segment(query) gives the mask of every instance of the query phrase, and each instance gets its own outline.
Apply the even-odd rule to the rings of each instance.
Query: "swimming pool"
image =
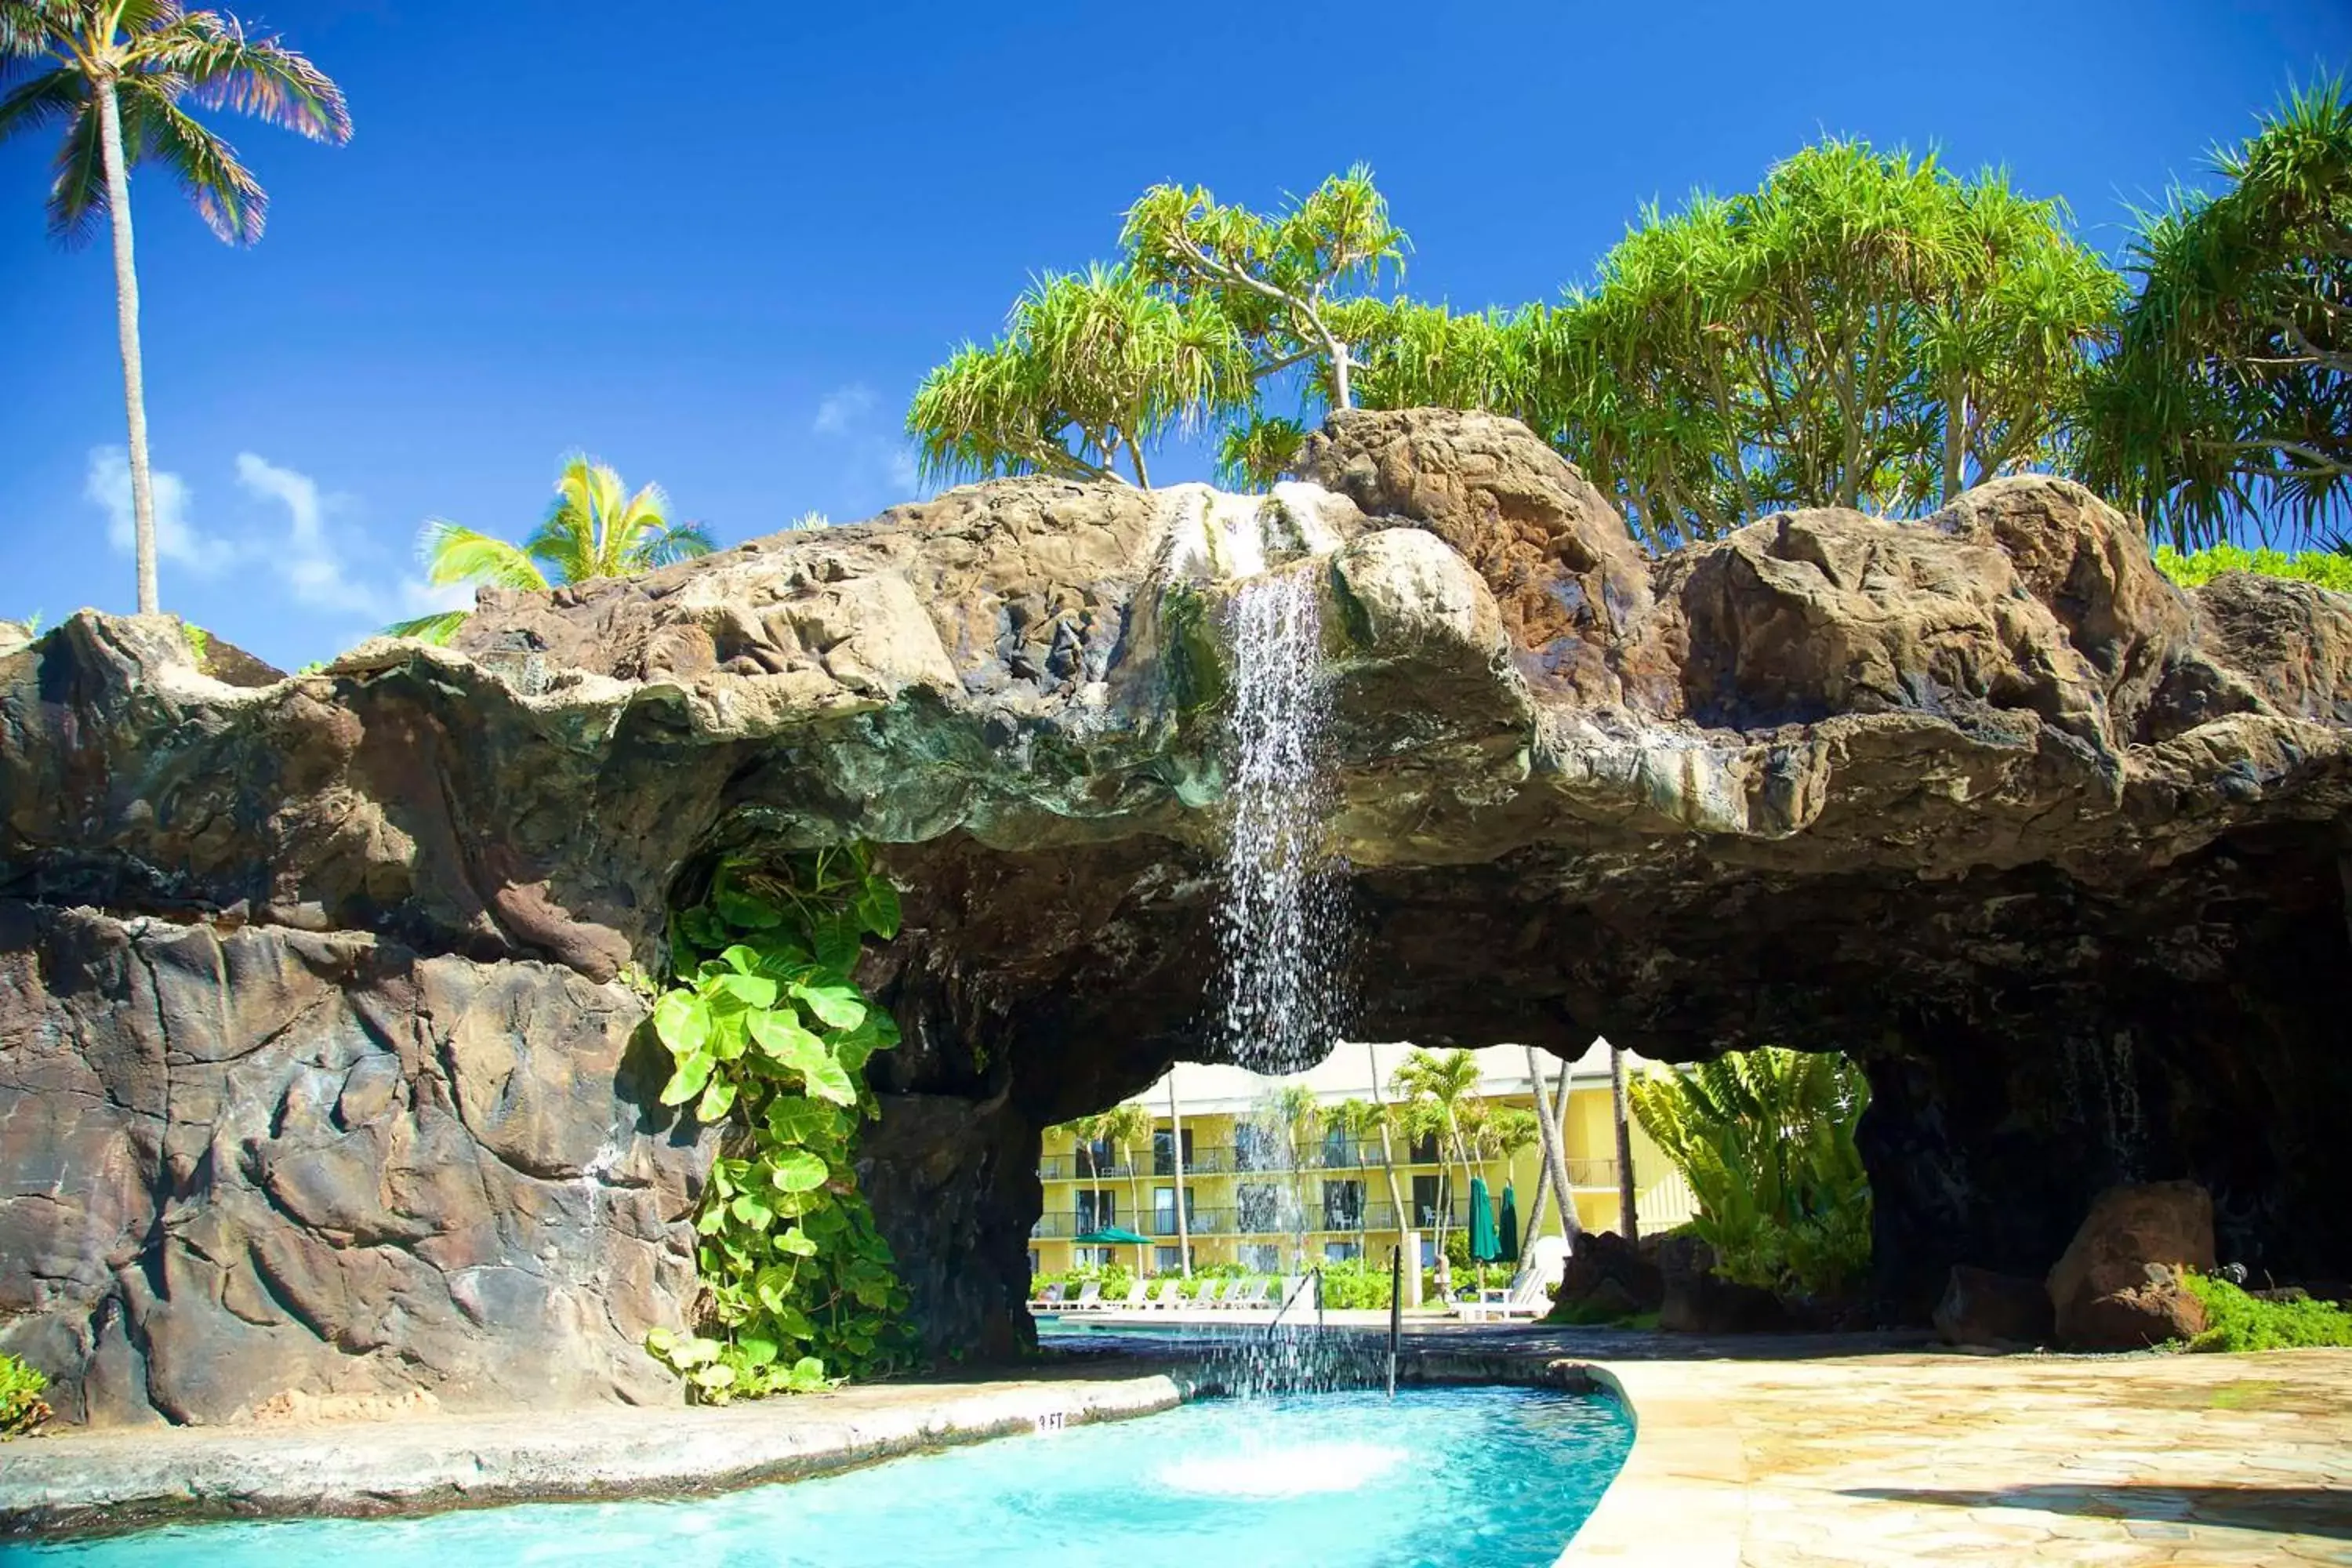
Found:
[[[520,1505],[397,1521],[300,1521],[177,1527],[107,1539],[0,1545],[0,1560],[50,1568],[457,1568],[468,1564],[647,1563],[679,1568],[894,1568],[1102,1562],[1126,1568],[1192,1568],[1242,1563],[1296,1568],[1534,1568],[1553,1562],[1621,1465],[1633,1436],[1625,1413],[1608,1398],[1513,1387],[1475,1387],[1317,1394],[1248,1401],[1206,1400],[1151,1416],[984,1443],[821,1478],[688,1500]]]

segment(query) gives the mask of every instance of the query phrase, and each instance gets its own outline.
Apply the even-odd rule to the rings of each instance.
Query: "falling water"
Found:
[[[1225,750],[1230,822],[1223,899],[1215,922],[1222,979],[1215,1000],[1217,1035],[1233,1062],[1263,1075],[1295,1073],[1322,1059],[1337,1038],[1345,1013],[1349,920],[1344,868],[1326,839],[1337,800],[1330,771],[1331,690],[1322,651],[1319,593],[1311,563],[1261,574],[1244,582],[1232,597],[1227,623],[1233,651],[1233,693]],[[1254,1331],[1223,1369],[1229,1384],[1245,1395],[1364,1378],[1361,1349],[1346,1339],[1318,1334],[1312,1289],[1300,1291],[1276,1329]],[[1314,1152],[1283,1104],[1270,1099],[1255,1118],[1255,1186],[1277,1232],[1290,1238],[1278,1273],[1301,1285],[1317,1261],[1307,1253],[1308,1217],[1302,1189],[1311,1178],[1294,1165],[1313,1163]]]

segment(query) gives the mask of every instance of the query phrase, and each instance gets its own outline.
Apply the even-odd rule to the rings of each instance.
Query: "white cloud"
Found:
[[[878,399],[872,388],[859,382],[833,389],[821,399],[810,429],[845,450],[840,483],[854,495],[871,496],[882,489],[887,502],[907,499],[918,489],[919,475],[914,451],[903,442],[873,427]]]
[[[189,521],[190,493],[179,475],[168,471],[150,469],[157,556],[203,577],[215,576],[232,563],[238,552],[229,542],[200,533]],[[130,466],[125,448],[107,447],[89,452],[84,498],[105,510],[109,515],[108,536],[110,546],[123,554],[134,553],[135,517]]]
[[[310,608],[361,616],[375,624],[450,609],[471,609],[474,591],[467,585],[436,586],[413,574],[387,583],[362,564],[355,570],[350,553],[354,544],[362,555],[381,555],[361,536],[330,529],[328,516],[335,499],[323,497],[316,481],[308,475],[273,463],[253,452],[242,452],[236,457],[237,481],[250,495],[285,506],[289,524],[284,540],[269,542],[256,552],[266,558],[296,602]]]
[[[877,405],[877,394],[864,384],[852,384],[830,391],[821,399],[811,428],[814,434],[835,437],[845,436],[864,424]]]

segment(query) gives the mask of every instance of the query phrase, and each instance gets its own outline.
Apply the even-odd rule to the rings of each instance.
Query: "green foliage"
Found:
[[[2224,572],[2238,571],[2310,583],[2336,592],[2352,594],[2352,555],[2332,551],[2289,553],[2267,547],[2252,550],[2224,542],[2188,553],[2164,544],[2154,551],[2158,565],[2172,582],[2184,588],[2199,587]]]
[[[565,460],[551,503],[538,527],[520,546],[442,519],[428,521],[420,534],[419,550],[429,581],[438,586],[470,584],[530,591],[546,590],[552,581],[570,584],[598,578],[631,575],[710,552],[713,542],[700,524],[671,522],[669,500],[658,486],[648,484],[631,495],[614,468],[576,453]],[[386,635],[446,644],[467,618],[468,611],[449,611],[396,623],[385,628]]]
[[[200,668],[205,664],[208,658],[213,637],[207,630],[194,624],[183,622],[183,630],[185,640]]]
[[[34,1433],[52,1416],[50,1406],[40,1397],[47,1386],[46,1375],[12,1355],[0,1354],[0,1440]]]
[[[1655,547],[1714,537],[1779,509],[1838,503],[1898,515],[1921,510],[1996,474],[2053,462],[2063,454],[2063,422],[2099,334],[2121,302],[2121,281],[2067,230],[2062,204],[2021,196],[1997,171],[1963,181],[1927,158],[1830,139],[1776,165],[1757,192],[1727,198],[1699,195],[1672,216],[1654,206],[1601,262],[1596,281],[1555,307],[1460,316],[1418,305],[1401,306],[1369,353],[1365,402],[1391,407],[1427,403],[1496,409],[1522,418],[1579,464]]]
[[[0,100],[0,142],[19,132],[63,127],[47,211],[51,233],[71,243],[92,237],[110,210],[100,133],[101,83],[112,83],[126,169],[160,163],[186,193],[207,225],[225,242],[251,244],[262,237],[268,195],[231,147],[189,112],[191,107],[231,110],[331,144],[349,141],[352,124],[340,89],[306,58],[272,37],[249,37],[236,20],[222,14],[159,4],[99,6],[45,0],[0,0],[0,80],[13,83]]]
[[[1386,1309],[1391,1304],[1392,1282],[1391,1268],[1385,1258],[1376,1261],[1369,1257],[1325,1263],[1322,1272],[1323,1303],[1330,1310],[1356,1310]]]
[[[2204,1307],[2209,1327],[2189,1342],[2188,1349],[2197,1352],[2249,1352],[2284,1349],[2352,1346],[2352,1311],[2318,1300],[2272,1301],[2258,1299],[2228,1281],[2190,1272],[2184,1277],[2184,1284]]]
[[[1146,449],[1166,435],[1221,422],[1220,465],[1230,478],[1263,485],[1296,463],[1305,440],[1304,417],[1324,402],[1346,407],[1353,360],[1343,332],[1359,300],[1347,291],[1371,287],[1406,245],[1365,168],[1358,167],[1269,215],[1219,203],[1204,189],[1161,184],[1145,192],[1126,216],[1119,262],[1044,278],[1013,304],[1004,334],[985,347],[967,342],[923,378],[906,421],[928,474],[947,479],[1035,472],[1086,479],[1118,479],[1122,461],[1136,484],[1150,485]],[[1267,386],[1296,384],[1302,398],[1298,417],[1269,414],[1263,404]]]
[[[1766,1047],[1627,1082],[1633,1116],[1688,1179],[1701,1211],[1692,1226],[1717,1255],[1717,1272],[1738,1282],[1815,1296],[1835,1296],[1852,1288],[1867,1267],[1870,1252],[1870,1194],[1853,1132],[1869,1097],[1863,1072],[1843,1056]]]
[[[1244,349],[1232,324],[1207,300],[1181,300],[1148,286],[1130,268],[1094,266],[1083,274],[1049,274],[1014,302],[1004,336],[987,347],[966,343],[920,382],[907,421],[927,475],[950,479],[1036,472],[1087,479],[1115,479],[1122,453],[1138,485],[1150,486],[1144,448],[1172,428],[1192,429],[1206,411],[1244,396],[1248,383]]]
[[[809,1390],[905,1365],[913,1353],[901,1321],[908,1299],[853,1173],[852,1151],[859,1121],[876,1110],[861,1073],[871,1054],[898,1044],[897,1026],[850,979],[866,935],[894,936],[900,923],[898,893],[859,847],[797,856],[782,866],[727,862],[715,874],[708,899],[674,920],[670,938],[677,983],[656,1003],[651,1024],[674,1065],[659,1100],[727,1130],[697,1217],[698,1273],[710,1294],[713,1334],[651,1333],[646,1348],[682,1373],[702,1400]]]
[[[2281,514],[2304,537],[2352,520],[2352,86],[2340,75],[2292,92],[2249,141],[2214,155],[2227,187],[2217,196],[2176,191],[2165,211],[2143,216],[2131,260],[2142,281],[2086,398],[2082,477],[2184,546],[2220,538],[2233,523]]]

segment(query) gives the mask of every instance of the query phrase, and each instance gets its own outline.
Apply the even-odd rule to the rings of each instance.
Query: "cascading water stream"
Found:
[[[1331,676],[1323,658],[1320,595],[1312,559],[1246,579],[1234,591],[1226,615],[1232,658],[1232,697],[1225,749],[1229,826],[1224,897],[1216,920],[1221,984],[1215,999],[1217,1036],[1234,1063],[1265,1076],[1297,1072],[1320,1061],[1336,1041],[1345,1016],[1349,922],[1345,869],[1326,840],[1336,801],[1330,771]],[[1255,1226],[1289,1238],[1276,1261],[1283,1279],[1303,1281],[1318,1260],[1307,1255],[1308,1205],[1303,1192],[1314,1151],[1303,1121],[1309,1107],[1274,1100],[1255,1118],[1244,1166],[1265,1173],[1246,1185],[1244,1210],[1264,1215]],[[1301,1300],[1274,1330],[1253,1333],[1226,1366],[1228,1382],[1244,1395],[1362,1380],[1361,1347],[1315,1332],[1312,1300]]]

